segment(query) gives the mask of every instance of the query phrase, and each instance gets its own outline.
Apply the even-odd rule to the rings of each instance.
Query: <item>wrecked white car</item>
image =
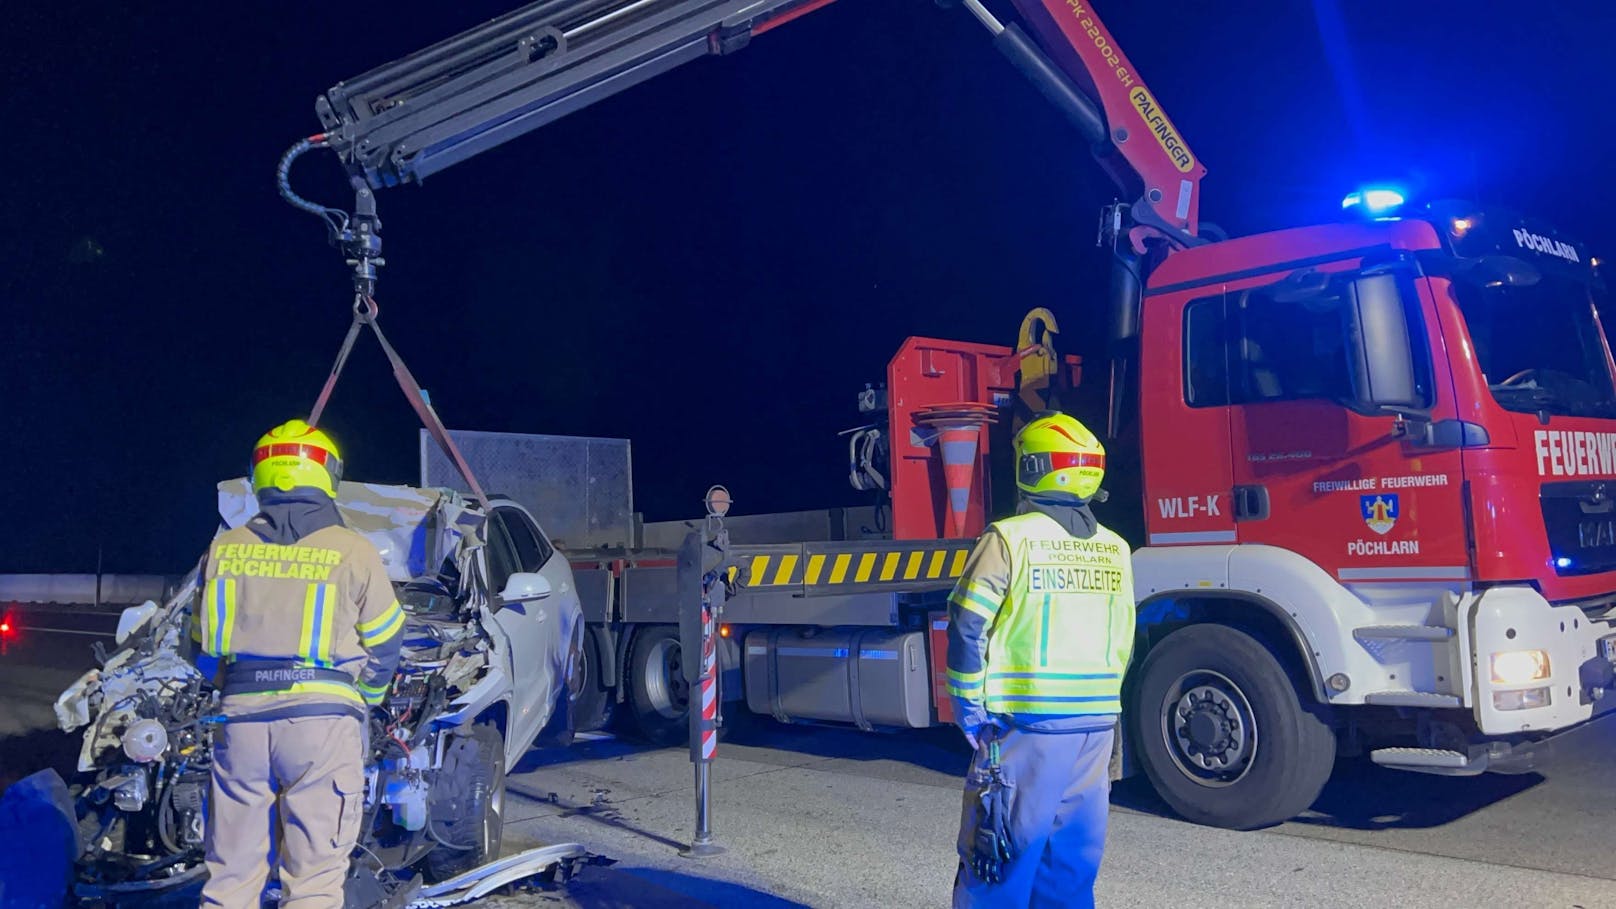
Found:
[[[337,503],[346,524],[369,538],[381,552],[408,618],[403,658],[384,705],[371,711],[365,828],[355,862],[356,872],[422,870],[430,880],[451,877],[499,856],[505,771],[534,744],[562,746],[572,739],[572,708],[584,625],[570,567],[554,550],[530,514],[510,500],[493,499],[490,514],[451,491],[343,482]],[[212,733],[219,697],[192,665],[187,621],[197,593],[195,572],[161,608],[151,602],[127,611],[120,623],[117,649],[58,698],[57,717],[64,731],[86,728],[78,767],[85,775],[78,808],[87,846],[77,866],[80,897],[108,897],[124,891],[178,888],[201,878]],[[258,509],[245,479],[219,484],[221,530],[245,523]],[[396,876],[361,873],[349,885],[376,888]],[[380,901],[379,892],[351,894],[350,905]]]

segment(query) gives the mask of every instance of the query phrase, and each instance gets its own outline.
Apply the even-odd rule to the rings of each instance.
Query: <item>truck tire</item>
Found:
[[[463,733],[453,735],[446,747],[438,784],[444,791],[434,793],[429,812],[428,834],[438,843],[422,860],[421,869],[429,880],[441,882],[499,858],[502,840],[503,802],[506,786],[506,772],[503,736],[495,726],[479,723]]]
[[[612,704],[611,690],[605,686],[600,669],[603,664],[598,636],[592,631],[586,631],[578,670],[581,676],[580,689],[573,703],[573,715],[576,730],[580,732],[596,731],[605,727],[609,724]]]
[[[1335,735],[1321,707],[1302,704],[1299,681],[1265,644],[1246,633],[1221,625],[1193,625],[1172,632],[1148,652],[1126,715],[1146,773],[1158,794],[1184,819],[1210,826],[1246,830],[1277,824],[1293,817],[1312,805],[1332,771],[1335,754]]]
[[[691,689],[683,674],[683,656],[678,626],[656,625],[642,628],[636,636],[631,651],[627,674],[629,685],[627,704],[632,713],[633,732],[650,743],[665,746],[684,744],[689,740],[688,714]]]

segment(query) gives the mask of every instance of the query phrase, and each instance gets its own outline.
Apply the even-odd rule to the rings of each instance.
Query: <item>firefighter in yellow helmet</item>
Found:
[[[344,526],[334,500],[343,467],[337,447],[325,433],[297,419],[270,430],[259,441],[252,456],[252,485],[261,511],[246,524],[218,535],[202,562],[200,601],[191,627],[200,666],[220,685],[225,723],[215,731],[206,835],[208,878],[202,894],[202,906],[257,908],[267,878],[277,870],[285,905],[311,909],[338,909],[362,817],[367,705],[381,702],[397,665],[404,619],[379,552],[362,535]]]
[[[948,683],[957,722],[976,751],[966,782],[953,903],[955,907],[1093,906],[1093,888],[1103,852],[1110,784],[1109,766],[1120,703],[1120,684],[1132,650],[1135,619],[1130,549],[1118,535],[1098,523],[1088,505],[1099,491],[1106,467],[1103,445],[1082,423],[1062,413],[1044,413],[1022,428],[1014,440],[1020,503],[1017,515],[993,523],[980,539],[949,601]]]

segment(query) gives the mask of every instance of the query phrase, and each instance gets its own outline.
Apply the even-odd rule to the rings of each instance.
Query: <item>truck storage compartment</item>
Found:
[[[883,629],[784,629],[752,631],[745,639],[745,692],[748,707],[752,712],[775,716],[778,720],[807,719],[852,723],[866,730],[876,726],[920,728],[932,725],[931,685],[923,631],[899,632]]]

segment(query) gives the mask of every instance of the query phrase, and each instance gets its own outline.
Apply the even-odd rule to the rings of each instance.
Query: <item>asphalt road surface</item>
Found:
[[[89,608],[31,608],[0,605],[0,623],[10,627],[0,632],[0,788],[43,767],[54,767],[65,775],[73,771],[79,742],[56,731],[53,704],[57,696],[87,670],[96,665],[92,649],[98,641],[111,651],[119,610],[96,610]]]
[[[500,906],[946,906],[966,747],[950,729],[879,735],[758,721],[742,725],[721,745],[715,770],[714,829],[726,854],[698,861],[677,856],[693,829],[692,768],[683,749],[654,749],[604,737],[561,752],[533,752],[512,771],[506,805],[506,852],[570,840],[616,860],[615,866],[587,868],[572,884],[491,900]],[[1360,760],[1344,761],[1311,812],[1267,832],[1235,833],[1193,826],[1173,818],[1142,781],[1124,781],[1114,790],[1111,827],[1099,891],[1101,906],[1508,906],[1616,909],[1616,724],[1603,723],[1575,732],[1555,766],[1531,775],[1446,778],[1387,771]],[[55,731],[50,704],[92,661],[89,648],[97,639],[111,645],[112,613],[18,610],[0,656],[0,785],[48,764],[71,772],[77,741]]]

